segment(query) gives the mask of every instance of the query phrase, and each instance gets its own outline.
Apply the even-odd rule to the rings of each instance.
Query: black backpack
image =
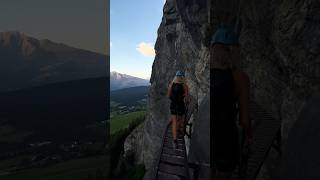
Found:
[[[184,97],[184,87],[182,83],[173,83],[171,89],[171,96],[170,98],[172,101],[179,102],[183,101]]]

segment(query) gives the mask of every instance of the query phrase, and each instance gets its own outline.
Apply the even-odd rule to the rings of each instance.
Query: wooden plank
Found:
[[[183,157],[185,156],[185,152],[180,150],[176,150],[170,149],[164,147],[163,150],[163,154],[174,155],[178,156]]]
[[[172,138],[173,137],[172,133],[168,133],[164,136],[167,137]],[[182,139],[184,137],[182,135],[178,135],[177,138],[178,139]]]
[[[172,144],[173,143],[173,139],[165,139],[164,143],[165,145],[168,144]],[[177,144],[181,146],[184,146],[185,145],[183,141],[184,140],[177,140]]]
[[[173,147],[173,143],[171,142],[165,142],[164,145],[164,147],[171,149],[175,148]],[[181,150],[183,150],[185,145],[183,144],[177,144],[177,145],[176,149]]]
[[[171,142],[174,140],[171,138],[165,138],[164,142]],[[183,140],[181,139],[177,139],[177,143],[180,144],[184,144]]]
[[[158,175],[156,180],[181,180],[181,178],[179,176],[165,173],[161,172],[158,172]]]
[[[182,166],[186,165],[185,164],[185,158],[179,156],[175,156],[163,154],[161,157],[161,162],[166,163],[174,164]]]
[[[162,163],[160,163],[159,166],[159,171],[163,173],[171,174],[180,176],[181,177],[186,177],[186,171],[185,167],[170,165]]]
[[[172,136],[165,136],[165,140],[169,141],[170,139],[172,142],[173,138]],[[183,141],[184,140],[183,137],[177,137],[177,141]]]

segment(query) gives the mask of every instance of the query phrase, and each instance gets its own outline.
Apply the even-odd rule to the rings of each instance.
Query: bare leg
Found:
[[[176,115],[172,115],[171,117],[172,121],[172,135],[174,140],[178,139],[177,138],[177,116]]]
[[[185,135],[185,128],[184,125],[185,127],[185,122],[184,121],[185,115],[182,115],[180,121],[180,133],[181,131],[182,135]]]
[[[177,129],[178,135],[181,135],[182,134],[181,129],[181,116],[177,116]]]

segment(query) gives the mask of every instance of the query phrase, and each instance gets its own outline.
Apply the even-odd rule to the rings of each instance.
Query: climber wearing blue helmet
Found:
[[[239,45],[238,34],[233,29],[233,25],[221,25],[212,37],[210,50],[211,55],[210,62],[210,92],[212,92],[210,98],[211,136],[211,164],[213,164],[213,174],[212,179],[217,180],[230,180],[232,173],[239,162],[239,152],[238,131],[236,122],[238,111],[237,107],[239,107],[239,117],[240,125],[245,129],[245,138],[248,145],[252,141],[251,128],[248,112],[249,90],[249,79],[246,73],[239,71],[236,64],[240,61],[239,56],[236,56],[234,52],[239,53]]]
[[[184,71],[179,70],[176,72],[176,76],[181,77],[185,77],[185,75]]]
[[[221,24],[218,28],[217,30],[212,37],[211,42],[212,47],[215,44],[231,45],[235,45],[239,44],[239,38],[237,33],[234,29],[234,26],[229,24]]]
[[[168,97],[169,97],[171,101],[170,108],[172,125],[173,141],[173,145],[175,149],[177,146],[177,141],[178,131],[180,135],[184,135],[184,118],[186,109],[185,102],[188,95],[188,87],[185,82],[185,75],[184,71],[178,70],[173,80],[170,84],[168,90]]]

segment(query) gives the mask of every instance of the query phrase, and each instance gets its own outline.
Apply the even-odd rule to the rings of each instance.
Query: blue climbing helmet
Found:
[[[232,25],[227,25],[223,24],[219,26],[217,30],[213,35],[211,41],[211,46],[213,46],[215,44],[234,45],[239,43],[239,39],[238,32],[237,34],[234,30],[234,26]]]
[[[180,70],[179,69],[176,73],[176,76],[179,76],[184,77],[185,75],[184,71]]]

